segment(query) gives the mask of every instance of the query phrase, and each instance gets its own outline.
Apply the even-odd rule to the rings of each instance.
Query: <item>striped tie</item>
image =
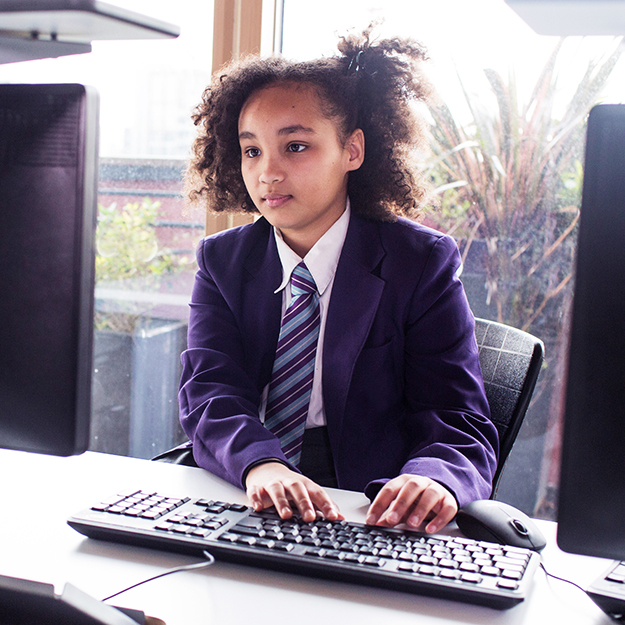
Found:
[[[316,348],[319,334],[320,318],[319,298],[316,289],[316,284],[303,261],[294,270],[291,277],[291,302],[282,321],[269,391],[265,416],[265,427],[279,438],[283,452],[288,460],[295,466],[299,465],[303,437],[308,410],[314,371]]]

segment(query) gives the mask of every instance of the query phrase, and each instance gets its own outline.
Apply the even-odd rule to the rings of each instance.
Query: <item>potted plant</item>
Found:
[[[471,93],[461,84],[471,117],[468,123],[459,123],[444,102],[431,107],[432,177],[440,198],[440,212],[429,217],[435,225],[456,237],[465,263],[464,275],[470,300],[475,313],[528,331],[540,337],[547,344],[546,366],[534,396],[535,401],[524,426],[526,438],[539,437],[534,465],[540,464],[543,455],[548,457],[541,480],[543,491],[552,490],[559,458],[559,435],[561,393],[552,391],[562,384],[567,333],[564,329],[572,294],[575,245],[581,193],[585,122],[589,110],[597,101],[620,55],[620,50],[609,52],[601,59],[589,62],[572,98],[562,107],[559,99],[558,68],[563,42],[559,41],[541,72],[529,98],[522,102],[513,73],[506,80],[494,70],[485,69],[485,75],[496,103],[495,109],[487,109],[484,96]],[[552,516],[553,511],[543,510],[543,516]],[[550,499],[543,493],[538,499]]]
[[[183,437],[177,418],[177,386],[180,375],[179,355],[186,345],[186,323],[178,319],[155,318],[152,299],[144,294],[158,291],[161,280],[175,274],[184,266],[174,254],[160,245],[155,229],[161,204],[146,198],[140,202],[127,204],[120,208],[114,203],[107,206],[99,205],[96,265],[96,295],[91,450],[149,458],[181,441]]]

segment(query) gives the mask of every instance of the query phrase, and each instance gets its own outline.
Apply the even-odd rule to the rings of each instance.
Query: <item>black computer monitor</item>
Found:
[[[80,85],[7,85],[0,85],[0,447],[58,455],[81,454],[89,445],[90,400],[92,357],[95,224],[96,220],[98,144],[98,100],[95,91]]]
[[[592,109],[588,122],[583,193],[578,242],[576,277],[569,354],[558,516],[558,544],[565,551],[614,559],[625,559],[625,190],[625,105],[599,105]]]

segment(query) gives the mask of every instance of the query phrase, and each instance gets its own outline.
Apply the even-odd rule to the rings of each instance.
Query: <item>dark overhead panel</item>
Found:
[[[97,0],[0,0],[0,63],[11,62],[89,52],[92,40],[116,40],[173,38],[179,35],[179,28],[172,24]]]

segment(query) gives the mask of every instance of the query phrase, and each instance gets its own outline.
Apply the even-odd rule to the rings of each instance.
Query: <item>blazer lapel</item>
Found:
[[[242,291],[241,322],[245,328],[243,335],[247,339],[246,352],[253,361],[251,369],[256,371],[260,392],[270,380],[280,327],[282,298],[280,293],[274,293],[282,281],[282,269],[270,225],[262,217],[253,226],[258,229],[259,235],[251,246],[250,252],[245,261]]]
[[[347,396],[355,363],[364,345],[376,313],[384,287],[384,281],[373,273],[386,253],[381,244],[377,223],[362,220],[352,214],[348,231],[335,276],[326,324],[323,358],[323,389],[326,418],[331,440],[338,441],[340,435]]]

